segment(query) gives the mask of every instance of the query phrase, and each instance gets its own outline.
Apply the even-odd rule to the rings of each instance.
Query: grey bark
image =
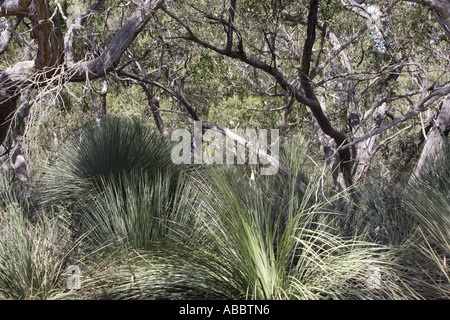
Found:
[[[94,60],[74,63],[73,59],[72,44],[76,24],[72,24],[65,38],[56,22],[53,18],[47,0],[0,0],[0,16],[23,16],[31,20],[33,33],[38,44],[38,52],[34,61],[24,61],[17,63],[4,71],[0,76],[0,144],[4,142],[12,118],[17,107],[17,101],[21,92],[26,88],[31,88],[44,82],[48,85],[55,79],[55,86],[68,81],[82,81],[100,78],[112,71],[124,52],[163,4],[165,0],[144,0],[136,9],[111,41],[109,45],[101,55]],[[90,14],[103,6],[104,0],[98,0],[84,13],[78,22],[85,22]],[[66,70],[63,75],[59,73],[64,65]]]
[[[108,91],[108,81],[106,77],[104,77],[102,81],[102,85],[100,93],[100,102],[99,115],[100,119],[104,119],[106,118],[107,110],[107,103],[106,99]]]
[[[433,15],[437,21],[450,39],[450,1],[446,0],[401,0],[404,2],[408,2],[417,3],[427,7],[432,11]],[[355,3],[360,4],[364,4],[365,0],[354,0]]]
[[[420,130],[412,144],[402,157],[398,163],[393,174],[392,181],[396,181],[400,178],[402,173],[407,166],[417,153],[421,145],[424,143],[426,136],[434,124],[435,121],[434,116],[430,116],[426,121],[422,130]]]
[[[448,138],[446,134],[444,133],[450,125],[450,96],[447,96],[442,103],[441,109],[437,119],[430,131],[427,138],[419,159],[417,163],[414,171],[410,179],[410,182],[413,182],[426,174],[430,169],[435,161],[439,156],[439,154]]]
[[[450,0],[401,0],[407,2],[411,2],[420,4],[430,9],[432,12],[435,18],[449,38],[450,38]]]
[[[154,96],[153,91],[153,85],[145,85],[147,84],[141,82],[140,84],[144,91],[146,95],[149,107],[154,118],[154,120],[161,135],[164,141],[169,141],[169,131],[161,117],[159,108],[160,110],[159,100]]]
[[[28,115],[31,105],[29,101],[32,89],[28,89],[23,92],[18,102],[19,106],[12,125],[11,134],[10,145],[8,150],[2,146],[0,148],[1,157],[0,158],[1,167],[5,173],[9,171],[13,172],[15,176],[27,186],[29,182],[29,168],[24,148],[18,137],[22,134],[25,119]]]

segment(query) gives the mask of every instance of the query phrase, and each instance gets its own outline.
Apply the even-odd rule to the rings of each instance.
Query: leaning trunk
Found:
[[[442,103],[441,110],[437,119],[430,131],[420,157],[418,161],[414,171],[410,179],[410,183],[411,182],[425,175],[429,171],[439,154],[448,138],[446,134],[445,135],[446,130],[450,124],[450,96],[447,96]]]
[[[142,30],[155,13],[163,4],[165,0],[145,0],[139,5],[100,56],[94,60],[77,63],[73,62],[72,42],[75,29],[71,28],[66,35],[65,41],[61,30],[53,16],[47,0],[0,0],[0,16],[13,16],[26,17],[31,21],[33,34],[37,44],[37,52],[35,61],[25,61],[17,63],[0,74],[0,144],[4,142],[12,119],[17,107],[17,100],[24,89],[32,88],[43,83],[50,87],[52,80],[55,86],[67,81],[82,81],[96,79],[104,76],[116,66],[123,53]],[[101,8],[105,0],[98,0],[87,9],[78,22],[82,24],[91,13]],[[65,68],[66,73],[60,73]]]

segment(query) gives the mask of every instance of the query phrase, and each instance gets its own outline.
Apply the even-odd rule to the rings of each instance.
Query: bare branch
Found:
[[[65,62],[68,67],[73,66],[74,62],[73,50],[72,43],[77,30],[81,28],[86,22],[90,16],[101,10],[104,6],[105,0],[96,0],[93,4],[88,7],[81,15],[77,17],[73,23],[70,26],[64,38],[64,44]]]
[[[445,87],[437,90],[432,93],[426,97],[420,99],[414,106],[413,111],[409,112],[402,116],[382,126],[359,138],[355,139],[351,142],[343,145],[338,148],[338,150],[346,149],[371,137],[379,134],[400,123],[412,118],[416,116],[421,112],[425,110],[433,103],[438,99],[446,95],[450,94],[450,87]]]
[[[74,82],[85,81],[88,77],[90,80],[102,77],[114,69],[122,55],[153,16],[158,9],[162,7],[164,0],[144,0],[131,15],[130,17],[120,29],[111,41],[106,49],[99,57],[92,61],[76,63],[69,71],[69,81]]]
[[[350,37],[348,41],[343,44],[332,53],[320,66],[316,68],[310,76],[312,80],[335,58],[345,49],[349,46],[358,38],[363,34],[382,17],[387,14],[390,10],[399,0],[395,0],[391,2],[375,20],[369,20],[367,24],[357,31],[354,35]]]

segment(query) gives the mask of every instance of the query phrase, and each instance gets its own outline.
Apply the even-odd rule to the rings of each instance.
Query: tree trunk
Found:
[[[420,157],[417,163],[414,171],[410,179],[410,182],[413,182],[423,176],[428,172],[441,151],[444,144],[448,138],[444,133],[450,124],[450,96],[447,96],[442,103],[441,110],[436,121],[433,126],[429,132],[428,136]]]
[[[72,44],[73,35],[75,31],[72,26],[64,38],[60,28],[53,16],[47,0],[0,0],[0,16],[10,16],[27,17],[31,21],[33,34],[38,45],[35,61],[22,61],[7,69],[0,76],[0,145],[5,141],[11,120],[17,107],[17,100],[20,96],[21,91],[43,84],[50,85],[53,80],[56,86],[68,81],[84,81],[88,79],[95,79],[105,76],[108,72],[112,71],[124,52],[142,30],[154,14],[163,4],[165,0],[144,0],[136,9],[111,41],[109,45],[99,57],[93,60],[79,63],[74,63],[73,59]],[[81,19],[87,17],[92,11],[99,10],[103,4],[104,0],[98,0],[89,7]],[[66,68],[65,74],[59,72]],[[60,67],[65,63],[65,68]]]
[[[369,169],[376,145],[379,136],[377,135],[369,138],[355,145],[356,153],[355,165],[353,171],[352,178],[354,183],[359,182]],[[372,131],[380,127],[385,116],[386,108],[386,103],[382,103],[375,111],[372,116],[373,120],[370,129]]]
[[[427,7],[431,10],[434,16],[437,21],[441,26],[449,38],[450,38],[450,0],[402,0],[406,2],[411,2],[418,3]]]
[[[3,143],[6,138],[11,121],[14,117],[14,113],[17,107],[17,102],[20,96],[20,92],[32,86],[32,79],[34,72],[34,61],[24,61],[15,64],[15,65],[5,70],[0,76],[0,144]]]
[[[149,107],[154,118],[154,120],[161,135],[164,141],[169,141],[169,131],[161,117],[159,109],[160,109],[159,101],[155,97],[153,93],[153,85],[146,85],[145,83],[141,83],[141,87],[142,87],[146,95]]]

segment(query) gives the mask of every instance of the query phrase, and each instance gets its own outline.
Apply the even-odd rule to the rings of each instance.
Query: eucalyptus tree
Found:
[[[377,152],[387,147],[389,143],[413,130],[419,136],[403,156],[394,156],[403,169],[420,145],[446,139],[448,112],[449,81],[448,4],[444,1],[384,1],[276,0],[224,1],[210,0],[177,1],[147,0],[137,4],[98,0],[76,14],[75,5],[84,6],[76,2],[32,0],[13,1],[2,0],[0,13],[4,30],[1,37],[2,64],[7,67],[1,72],[0,127],[0,142],[4,141],[11,121],[21,101],[30,105],[30,90],[37,92],[58,92],[67,82],[80,82],[88,84],[111,74],[126,87],[133,81],[142,87],[154,119],[163,136],[167,139],[169,124],[164,123],[161,113],[165,111],[180,113],[188,123],[204,119],[204,126],[226,133],[226,128],[209,120],[208,113],[213,107],[202,105],[215,99],[219,115],[227,113],[216,100],[220,95],[255,96],[265,103],[262,108],[247,108],[257,114],[281,114],[284,128],[290,122],[311,124],[309,132],[313,133],[331,170],[336,187],[340,190],[363,179]],[[177,110],[163,110],[160,104],[161,91],[177,101]],[[425,147],[424,158],[437,153]],[[144,28],[161,7],[150,28]],[[265,104],[268,100],[277,102],[274,108]],[[426,168],[427,162],[421,161],[416,168]],[[143,36],[139,45],[135,40],[139,33]],[[436,138],[425,139],[432,132]],[[433,15],[422,8],[429,8]],[[17,49],[24,48],[24,55]]]
[[[177,24],[172,33],[172,41],[193,43],[214,55],[226,57],[230,61],[235,61],[238,68],[247,71],[247,76],[254,85],[251,89],[257,95],[288,97],[285,106],[278,110],[287,113],[294,109],[306,110],[317,139],[332,170],[336,188],[340,190],[361,180],[369,169],[375,153],[396,137],[421,124],[425,133],[423,117],[426,113],[432,124],[439,114],[440,139],[447,139],[443,133],[448,123],[446,96],[450,94],[448,71],[449,66],[448,39],[446,32],[425,10],[410,1],[367,1],[363,5],[350,1],[244,1],[222,1],[173,2],[162,10]],[[434,6],[433,12],[445,14]],[[196,117],[186,109],[186,113]]]
[[[80,37],[80,31],[87,22],[91,21],[96,12],[105,9],[107,4],[105,0],[97,0],[78,15],[71,16],[72,20],[68,21],[58,1],[52,3],[46,0],[22,0],[18,1],[2,0],[1,4],[0,17],[12,17],[14,20],[2,23],[3,30],[1,47],[7,47],[13,37],[19,40],[33,52],[33,57],[15,63],[4,70],[0,76],[1,95],[0,100],[0,142],[4,141],[12,118],[17,107],[18,100],[24,90],[38,88],[57,88],[67,82],[78,82],[87,81],[99,78],[112,71],[122,55],[165,1],[162,0],[149,0],[143,1],[132,10],[127,10],[128,18],[113,35],[109,34],[110,42],[99,48],[100,52],[91,59],[85,47],[74,44],[74,40]],[[33,40],[16,32],[19,25],[27,32],[31,33]],[[66,18],[64,29],[57,18],[55,9],[60,10],[59,14]]]

